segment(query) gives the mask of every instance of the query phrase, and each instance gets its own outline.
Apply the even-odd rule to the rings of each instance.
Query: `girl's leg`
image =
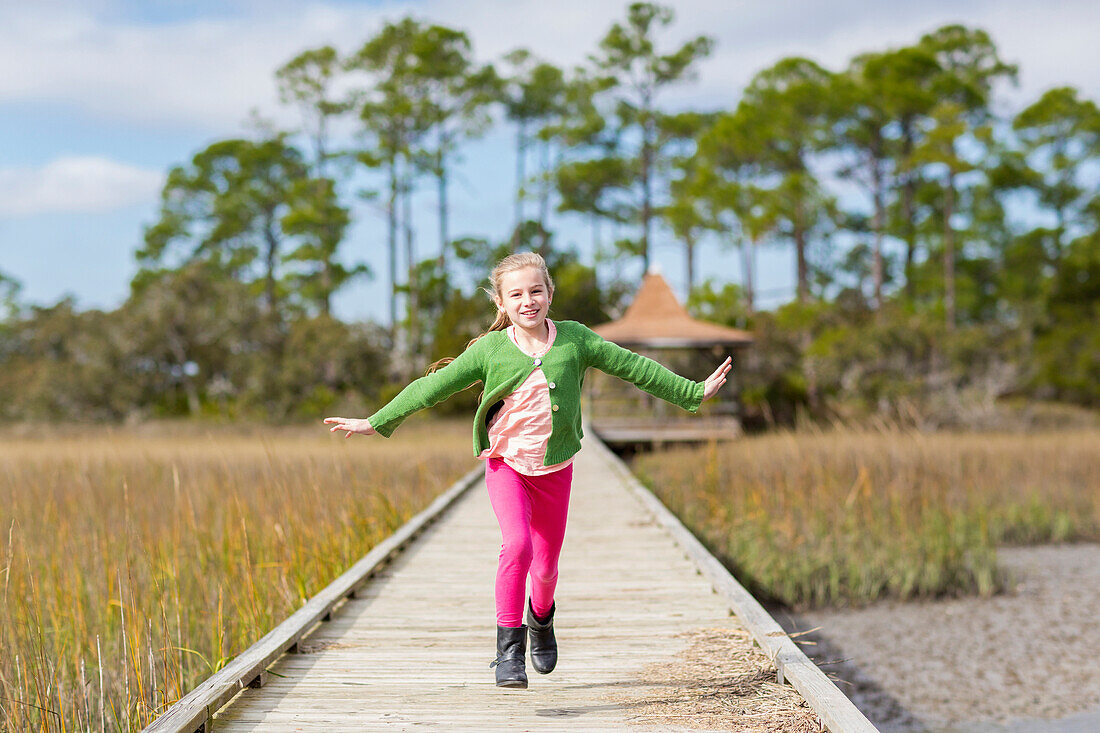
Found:
[[[530,568],[531,586],[531,604],[536,616],[544,617],[551,611],[558,575],[558,561],[565,534],[573,463],[555,472],[533,477],[525,477],[531,489],[531,530],[533,557]]]
[[[531,565],[533,552],[530,526],[531,518],[531,505],[523,477],[501,460],[489,457],[486,462],[486,484],[493,509],[501,529],[502,543],[497,570],[495,590],[497,626],[516,627],[522,626],[526,576]]]

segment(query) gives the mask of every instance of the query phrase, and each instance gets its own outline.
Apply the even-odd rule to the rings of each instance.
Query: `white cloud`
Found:
[[[582,62],[612,22],[624,18],[626,2],[507,0],[392,2],[368,5],[240,1],[228,5],[230,12],[157,23],[131,21],[108,0],[93,3],[59,0],[47,3],[7,3],[0,5],[0,102],[57,101],[102,118],[156,126],[177,126],[222,135],[237,129],[253,107],[291,124],[295,113],[278,108],[272,71],[302,49],[329,43],[349,52],[377,31],[384,19],[394,20],[406,14],[468,30],[482,59],[496,59],[512,48],[523,46],[554,62],[569,65]],[[1100,3],[1088,0],[1036,4],[1033,0],[981,0],[967,4],[937,0],[913,4],[889,4],[867,0],[835,0],[829,3],[745,0],[675,0],[676,22],[668,32],[665,48],[701,32],[717,38],[716,54],[701,65],[699,83],[670,91],[665,100],[684,105],[700,99],[712,104],[730,104],[753,73],[788,54],[806,55],[834,68],[856,53],[914,41],[922,33],[948,22],[961,22],[990,29],[1004,56],[1021,64],[1023,88],[1014,97],[1033,100],[1042,89],[1065,83],[1078,85],[1087,96],[1100,98],[1100,78],[1091,72],[1100,60]]]
[[[143,169],[96,156],[70,156],[58,158],[40,167],[0,168],[0,216],[8,217],[33,215],[47,213],[102,212],[153,200],[163,184],[164,173]]]
[[[1006,100],[1014,110],[1035,100],[1047,88],[1068,84],[1078,87],[1086,97],[1100,100],[1100,78],[1093,71],[1100,62],[1100,4],[1092,0],[1064,0],[1058,3],[1036,3],[1031,0],[978,0],[962,4],[954,0],[925,0],[919,3],[884,3],[865,0],[837,0],[815,3],[786,0],[764,3],[757,0],[683,0],[678,3],[677,31],[685,36],[704,32],[717,38],[715,53],[701,64],[698,86],[677,88],[669,97],[688,105],[699,99],[730,106],[754,74],[787,56],[806,56],[835,71],[843,68],[855,54],[914,44],[922,35],[944,25],[956,23],[989,31],[1003,60],[1020,64],[1019,89],[1007,90]]]

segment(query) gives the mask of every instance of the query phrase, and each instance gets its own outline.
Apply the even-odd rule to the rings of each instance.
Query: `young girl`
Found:
[[[493,663],[497,686],[526,688],[525,653],[528,632],[533,668],[543,675],[554,670],[558,656],[553,624],[559,555],[564,537],[574,458],[581,445],[581,383],[589,365],[628,381],[654,395],[692,412],[724,384],[732,363],[729,357],[702,383],[682,378],[654,361],[611,343],[576,321],[552,322],[547,316],[555,289],[542,256],[534,253],[518,253],[504,258],[491,272],[492,298],[499,313],[489,331],[470,342],[462,354],[440,369],[412,382],[390,402],[366,419],[326,417],[332,432],[390,435],[406,417],[482,380],[484,389],[473,423],[474,455],[486,461],[486,485],[503,538],[496,577],[497,657]],[[531,596],[526,606],[526,625],[522,624],[526,576],[530,575]]]

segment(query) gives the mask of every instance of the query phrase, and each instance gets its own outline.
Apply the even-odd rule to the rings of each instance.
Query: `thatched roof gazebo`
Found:
[[[654,359],[680,374],[696,380],[705,379],[727,355],[733,356],[733,366],[725,386],[716,398],[704,403],[697,415],[689,414],[622,381],[594,370],[586,379],[588,422],[605,442],[620,444],[659,444],[667,442],[735,438],[741,434],[737,383],[738,351],[754,341],[749,332],[695,319],[690,316],[661,275],[652,270],[645,275],[632,304],[620,319],[596,326],[592,329],[606,339]]]

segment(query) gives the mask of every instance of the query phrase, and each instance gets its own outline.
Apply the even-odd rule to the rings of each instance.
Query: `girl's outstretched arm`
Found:
[[[632,383],[651,394],[691,412],[696,412],[701,402],[714,395],[724,382],[730,367],[725,361],[705,382],[696,382],[679,375],[654,360],[636,353],[603,338],[590,329],[584,327],[586,352],[588,356],[588,364],[616,377]]]
[[[413,381],[388,403],[367,419],[327,418],[323,422],[337,424],[330,431],[349,430],[347,437],[353,432],[368,435],[376,433],[388,438],[406,417],[417,411],[431,406],[485,378],[479,340],[466,349],[453,361],[441,369]]]

